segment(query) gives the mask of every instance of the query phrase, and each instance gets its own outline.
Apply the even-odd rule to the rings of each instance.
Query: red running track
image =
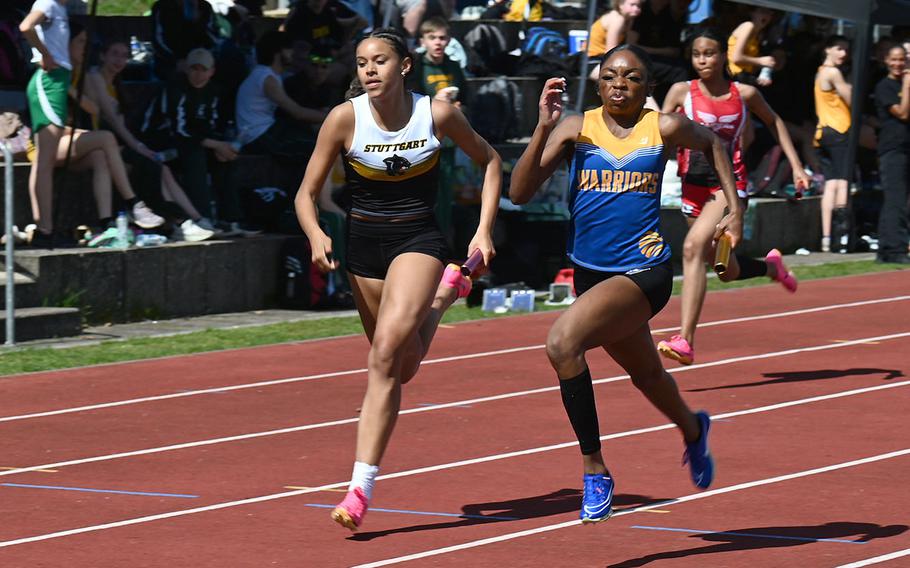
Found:
[[[680,463],[680,439],[603,354],[591,353],[599,404],[607,456],[616,478],[619,509],[655,503],[656,512],[630,510],[597,527],[574,527],[578,504],[578,457],[541,344],[555,313],[456,325],[440,331],[429,362],[405,392],[402,415],[385,462],[373,507],[400,512],[371,511],[362,532],[352,537],[328,521],[328,509],[341,493],[288,487],[342,486],[349,473],[367,346],[363,338],[344,338],[0,379],[0,467],[39,468],[49,471],[0,470],[0,562],[4,566],[295,566],[352,566],[420,554],[410,565],[535,566],[833,566],[910,548],[906,514],[910,498],[904,479],[910,460],[910,438],[904,426],[910,406],[908,368],[899,348],[910,335],[910,276],[899,272],[804,283],[796,296],[770,286],[709,294],[703,322],[743,318],[699,329],[699,365],[674,372],[687,401],[718,416],[711,442],[719,464],[716,486],[706,493],[694,492]],[[679,317],[676,298],[653,323],[653,329],[671,328]],[[10,484],[164,494],[103,493],[15,486]],[[225,392],[183,392],[241,386]],[[475,356],[518,347],[521,351]],[[761,320],[758,316],[803,311]],[[335,376],[300,379],[334,371]]]

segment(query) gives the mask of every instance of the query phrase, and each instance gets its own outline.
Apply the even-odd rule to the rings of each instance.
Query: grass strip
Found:
[[[359,317],[354,316],[320,319],[236,329],[213,329],[174,336],[105,341],[96,345],[62,348],[47,347],[33,348],[18,348],[4,352],[0,349],[0,376],[27,372],[46,371],[106,363],[122,362],[169,356],[181,355],[333,337],[362,333]],[[821,265],[796,267],[794,271],[802,281],[906,269],[903,265],[878,264],[873,261],[853,261]],[[484,312],[479,308],[456,304],[445,315],[443,324],[510,316],[515,314],[495,314]],[[725,284],[712,277],[708,282],[708,291],[764,285],[768,285],[768,280],[761,278]],[[541,301],[534,308],[543,311],[564,308],[545,306]],[[673,295],[679,294],[682,286],[681,279],[674,282]]]

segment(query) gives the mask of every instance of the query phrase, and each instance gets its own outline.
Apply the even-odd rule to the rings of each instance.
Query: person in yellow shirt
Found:
[[[768,87],[771,83],[770,75],[762,76],[761,69],[766,68],[772,70],[777,68],[778,61],[772,56],[760,56],[761,33],[773,22],[774,12],[768,8],[755,7],[750,12],[750,19],[739,24],[731,34],[728,40],[728,51],[730,55],[728,62],[730,73],[734,80]]]
[[[632,44],[636,43],[638,35],[632,28],[633,22],[642,12],[643,0],[612,0],[612,9],[597,20],[590,30],[587,50],[593,66],[589,78],[596,80],[599,76],[600,58],[612,49],[623,43]]]
[[[851,119],[850,102],[852,94],[852,87],[845,79],[839,67],[846,61],[850,44],[845,37],[834,35],[827,40],[825,50],[825,60],[816,73],[814,88],[814,99],[818,121],[816,129],[815,142],[821,156],[825,180],[821,206],[822,241],[821,250],[826,253],[830,250],[832,241],[832,218],[838,219],[842,224],[847,215],[847,192],[851,165],[847,163],[847,149]]]

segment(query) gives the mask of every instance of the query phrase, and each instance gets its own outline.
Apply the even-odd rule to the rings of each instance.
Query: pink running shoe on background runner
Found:
[[[456,289],[458,292],[458,298],[464,298],[470,293],[472,286],[472,282],[470,277],[464,276],[461,271],[461,267],[451,262],[445,269],[442,279],[443,286]]]
[[[347,493],[343,501],[332,511],[331,516],[334,521],[355,532],[362,522],[368,508],[368,501],[362,490],[358,487],[356,487]]]
[[[694,361],[694,350],[690,345],[687,340],[679,335],[674,335],[667,341],[660,341],[658,344],[658,351],[665,357],[676,361],[684,365],[691,365]]]
[[[766,256],[766,262],[775,266],[777,275],[774,279],[778,282],[790,293],[796,293],[798,282],[792,271],[788,271],[783,262],[781,252],[777,249],[772,249]]]

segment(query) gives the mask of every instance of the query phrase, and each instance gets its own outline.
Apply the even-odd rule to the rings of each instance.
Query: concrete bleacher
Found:
[[[81,317],[90,322],[120,322],[261,309],[275,304],[279,252],[285,236],[262,236],[247,239],[206,241],[199,243],[176,243],[155,247],[126,249],[90,249],[86,248],[45,250],[23,248],[15,252],[15,270],[17,274],[17,309],[66,304],[69,310],[81,308]]]

